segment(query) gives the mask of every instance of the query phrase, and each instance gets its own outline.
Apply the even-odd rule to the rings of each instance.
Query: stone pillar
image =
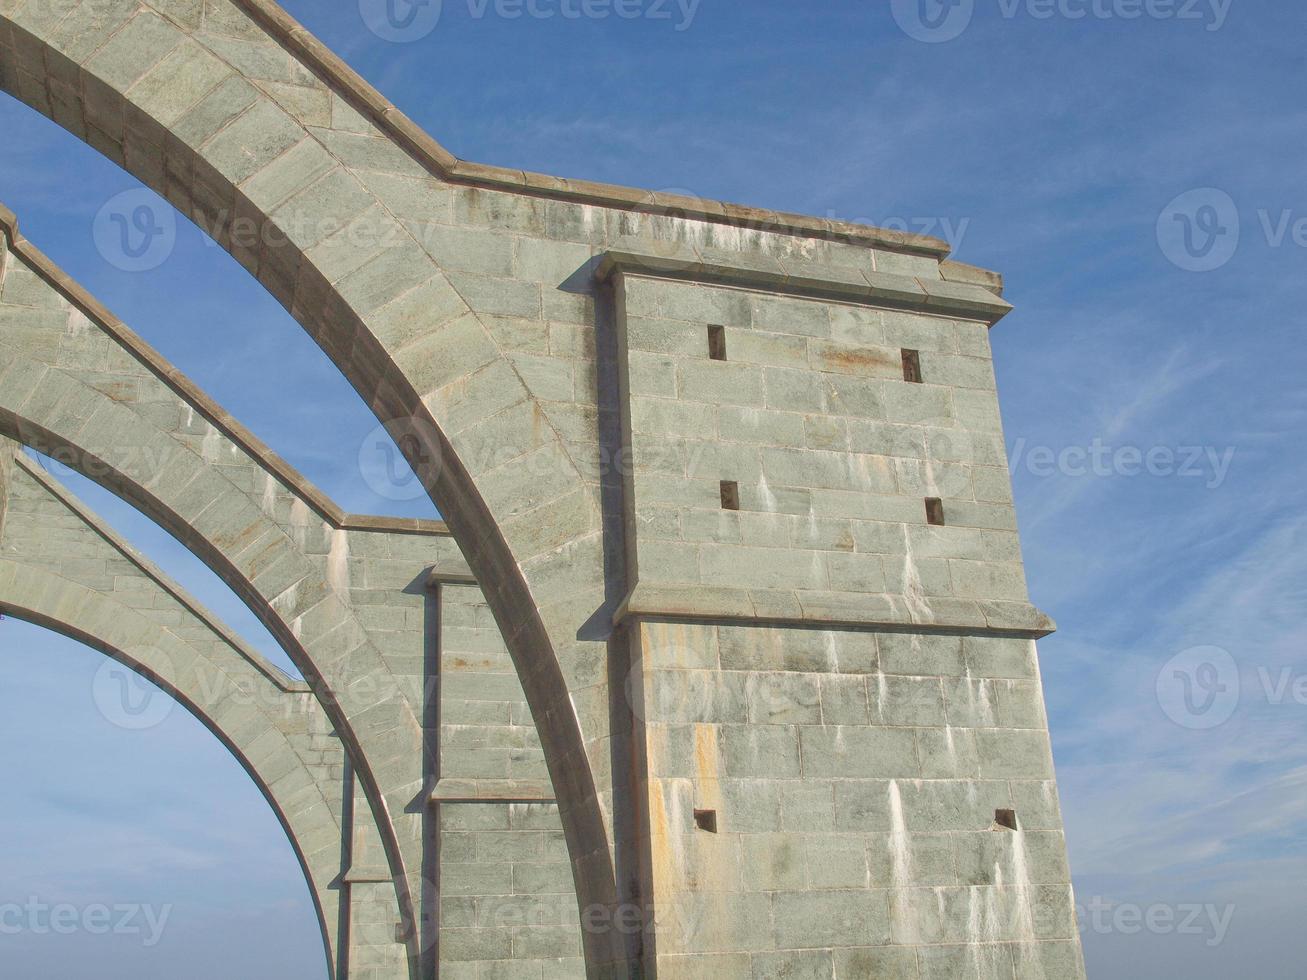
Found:
[[[1083,978],[1034,641],[1053,625],[1028,603],[986,332],[995,311],[975,308],[952,315],[911,311],[829,268],[824,280],[786,281],[757,268],[713,267],[709,277],[695,260],[611,253],[603,269],[616,309],[622,412],[628,598],[618,615],[627,651],[626,710],[632,736],[632,863],[624,872],[646,907],[645,968],[661,980],[771,976]]]
[[[523,689],[499,629],[479,587],[468,581],[442,580],[438,573],[432,581],[439,622],[436,654],[439,740],[438,777],[431,802],[436,816],[434,834],[427,839],[439,893],[437,971],[426,974],[456,979],[488,977],[582,977],[586,974],[576,893],[559,809]]]
[[[8,487],[14,452],[18,451],[18,445],[4,437],[0,437],[0,541],[3,534]],[[10,259],[10,235],[14,233],[15,221],[11,212],[0,206],[0,297],[3,296],[7,271]]]
[[[0,542],[2,542],[7,508],[8,490],[11,478],[14,455],[19,450],[18,445],[5,438],[0,437]]]

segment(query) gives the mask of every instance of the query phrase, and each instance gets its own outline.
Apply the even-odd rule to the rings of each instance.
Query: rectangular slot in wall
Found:
[[[923,383],[923,379],[919,351],[911,349],[901,349],[904,380],[911,383]]]
[[[721,481],[720,486],[721,505],[723,509],[737,511],[740,509],[740,502],[738,481]]]
[[[709,356],[711,360],[723,361],[727,360],[725,330],[723,325],[712,324],[708,325],[708,338]]]
[[[1014,809],[997,809],[995,817],[995,823],[1000,828],[1015,831],[1019,830],[1016,812]]]
[[[927,523],[936,526],[944,526],[946,522],[945,517],[942,499],[938,498],[926,498],[925,504]]]
[[[717,814],[715,810],[710,810],[694,809],[694,820],[696,828],[703,831],[716,834],[718,831],[717,818]]]

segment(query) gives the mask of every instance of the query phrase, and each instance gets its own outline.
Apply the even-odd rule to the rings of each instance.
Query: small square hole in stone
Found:
[[[1013,809],[997,809],[995,816],[995,821],[998,826],[1005,829],[1015,831],[1019,829],[1016,811]]]
[[[911,383],[923,383],[923,379],[919,351],[910,349],[901,349],[904,380]]]
[[[927,498],[925,501],[926,515],[928,524],[936,526],[942,526],[946,523],[942,499],[938,498]]]
[[[721,481],[720,486],[721,505],[723,509],[738,511],[740,507],[739,486],[737,481]]]
[[[714,324],[708,326],[708,333],[709,355],[711,360],[723,361],[727,360],[726,345],[726,340],[724,326]]]
[[[694,820],[697,829],[707,832],[716,834],[718,832],[717,815],[715,810],[694,809]]]

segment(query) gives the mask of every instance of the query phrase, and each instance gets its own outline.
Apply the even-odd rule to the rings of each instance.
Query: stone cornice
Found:
[[[14,213],[0,204],[0,228],[10,248],[38,275],[110,336],[177,395],[268,471],[333,527],[350,531],[438,536],[451,536],[445,522],[421,519],[348,514],[254,435],[105,307],[92,295],[21,235]]]
[[[1041,638],[1057,630],[1054,621],[1030,603],[946,598],[912,599],[900,595],[880,594],[774,592],[695,585],[666,587],[638,584],[613,614],[614,626],[630,621],[651,620],[757,626],[783,626],[832,629],[910,630],[920,632],[992,633]]]
[[[575,180],[459,160],[430,136],[284,10],[271,0],[232,0],[267,33],[433,175],[441,180],[513,193],[659,215],[672,215],[727,225],[737,228],[821,239],[943,259],[951,252],[949,244],[933,237],[710,200],[580,180]]]
[[[767,256],[743,254],[671,243],[652,252],[646,242],[640,247],[617,247],[605,253],[595,273],[602,282],[619,272],[789,294],[804,297],[900,309],[957,318],[973,319],[993,325],[1013,308],[989,287],[960,279],[935,280],[786,261]]]
[[[555,794],[549,780],[522,780],[483,778],[465,779],[446,777],[438,780],[431,790],[428,799],[428,805],[455,804],[483,804],[487,803],[504,804],[556,804]]]

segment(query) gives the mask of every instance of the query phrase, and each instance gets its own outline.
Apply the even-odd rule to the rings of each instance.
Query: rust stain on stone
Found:
[[[110,399],[118,403],[131,404],[137,400],[137,394],[138,386],[136,380],[125,380],[121,381],[100,381],[92,384],[92,387],[106,395]]]
[[[715,784],[718,779],[718,753],[717,730],[715,726],[707,724],[695,724],[695,754],[696,770],[700,781],[710,781]]]
[[[265,523],[260,519],[251,522],[234,533],[226,536],[228,543],[228,552],[238,554],[251,545],[261,536],[265,529]],[[225,536],[214,536],[216,540]]]
[[[825,367],[845,373],[871,373],[876,374],[901,371],[901,367],[881,352],[873,349],[841,347],[829,347],[822,351],[820,356]]]

